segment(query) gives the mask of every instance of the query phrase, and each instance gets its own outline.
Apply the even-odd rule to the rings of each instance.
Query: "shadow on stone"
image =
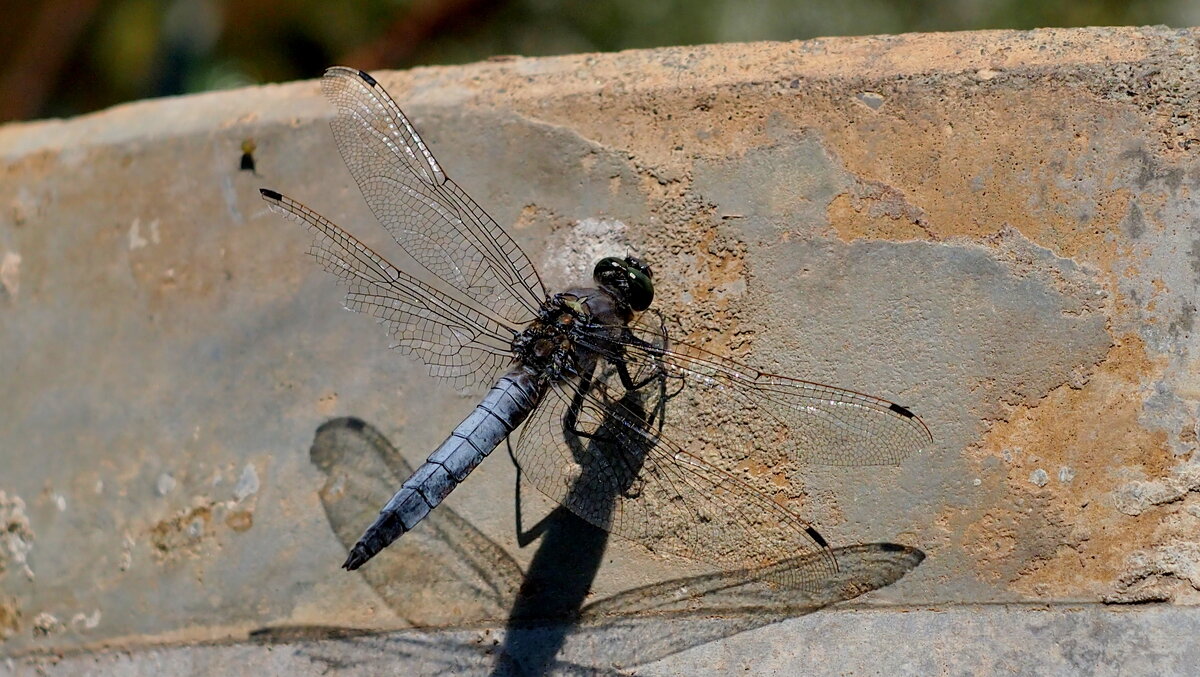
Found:
[[[925,554],[914,548],[888,543],[873,543],[834,549],[839,569],[829,576],[823,554],[795,558],[764,567],[734,570],[673,580],[625,591],[587,605],[582,605],[602,560],[608,534],[559,507],[528,532],[517,533],[524,543],[540,538],[539,548],[525,576],[505,551],[444,505],[360,572],[388,606],[412,625],[448,630],[378,633],[342,628],[303,627],[266,629],[252,636],[262,642],[300,642],[298,649],[316,662],[344,663],[347,647],[369,664],[385,663],[456,674],[524,675],[621,674],[620,669],[654,661],[703,644],[824,608],[894,583],[920,564]],[[328,476],[320,495],[330,522],[340,541],[349,549],[356,540],[360,526],[411,469],[385,437],[370,425],[356,418],[338,418],[319,427],[311,452],[312,462]],[[498,622],[508,616],[503,634],[462,628]],[[821,582],[798,589],[780,585],[781,580],[811,580],[819,572]]]
[[[559,397],[545,396],[540,409],[523,427],[518,448],[561,449],[570,454],[578,473],[560,505],[527,532],[521,530],[521,467],[510,446],[509,454],[518,469],[515,496],[518,546],[541,539],[509,615],[502,650],[497,657],[496,672],[541,675],[551,666],[578,619],[608,545],[608,532],[596,525],[611,523],[620,495],[635,495],[645,457],[661,432],[668,398],[666,377],[637,372],[629,378],[643,386],[624,389],[616,369],[609,365],[592,377],[581,379],[569,402]],[[587,396],[602,415],[598,420],[583,413]],[[575,515],[564,505],[576,505],[588,511],[590,522]],[[653,432],[654,436],[629,435],[629,428]],[[540,459],[532,453],[526,459]]]
[[[437,627],[483,622],[497,622],[506,617],[522,576],[520,568],[510,555],[450,508],[444,505],[430,514],[420,527],[406,534],[359,573],[391,609],[414,626]],[[394,491],[414,471],[398,451],[375,427],[355,417],[332,419],[318,428],[310,453],[311,462],[327,476],[319,495],[332,529],[347,549],[354,545],[362,531]]]
[[[397,674],[438,674],[511,676],[524,675],[627,675],[629,670],[717,640],[804,615],[894,583],[920,564],[925,557],[918,549],[887,543],[872,543],[834,549],[840,570],[819,590],[801,591],[781,589],[767,581],[783,569],[813,567],[826,572],[823,560],[809,556],[760,569],[718,573],[675,580],[626,591],[584,607],[577,619],[566,623],[551,622],[516,624],[499,637],[488,630],[409,631],[355,635],[343,631],[323,636],[314,631],[288,632],[282,628],[258,637],[263,641],[289,642],[310,660],[334,670],[352,667],[378,671],[387,666]],[[556,653],[543,664],[534,666],[507,659],[504,653],[506,646],[535,646],[539,644],[556,645]]]

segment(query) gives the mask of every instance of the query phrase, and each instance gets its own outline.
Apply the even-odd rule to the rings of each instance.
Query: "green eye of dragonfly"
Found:
[[[636,311],[646,310],[652,302],[654,295],[653,284],[649,267],[632,257],[622,259],[614,257],[606,257],[597,262],[593,274],[594,279],[598,285],[617,295]]]
[[[630,282],[628,303],[634,311],[644,311],[651,305],[654,295],[653,284],[650,278],[643,272],[634,268],[628,268],[627,271]]]

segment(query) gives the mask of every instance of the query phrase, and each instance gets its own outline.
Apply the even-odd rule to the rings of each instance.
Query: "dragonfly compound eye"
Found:
[[[647,273],[637,268],[631,267],[626,270],[629,277],[628,302],[631,308],[636,311],[646,310],[652,304],[654,293],[652,279]]]
[[[640,271],[648,278],[653,279],[653,272],[649,265],[639,258],[631,256],[627,256],[624,260],[627,265]]]
[[[653,299],[653,283],[647,266],[633,258],[624,260],[614,257],[607,257],[597,262],[593,275],[594,279],[599,286],[613,293],[626,303],[635,311],[642,311],[648,308]]]
[[[619,277],[626,267],[626,265],[621,259],[614,257],[606,257],[599,260],[594,267],[593,278],[598,284],[603,285]]]

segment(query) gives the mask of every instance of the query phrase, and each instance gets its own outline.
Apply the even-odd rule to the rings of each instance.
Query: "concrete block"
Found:
[[[1194,330],[1200,270],[1200,233],[1192,191],[1200,187],[1198,31],[1126,28],[912,35],[694,47],[486,63],[375,74],[411,117],[448,173],[514,235],[553,289],[584,282],[596,257],[634,252],[654,265],[657,303],[683,337],[764,368],[900,401],[927,421],[936,443],[897,467],[841,468],[711,456],[811,522],[834,547],[890,541],[921,549],[927,558],[897,583],[858,600],[860,612],[830,610],[771,626],[759,648],[737,644],[729,630],[698,635],[731,666],[799,665],[805,633],[845,633],[844,652],[871,627],[912,627],[861,667],[903,648],[908,673],[949,665],[919,650],[958,618],[1007,652],[989,671],[1086,670],[1148,643],[1160,648],[1144,665],[1166,674],[1183,664],[1167,633],[1195,625],[1200,589],[1200,472],[1195,461],[1200,403],[1200,343]],[[448,628],[338,644],[331,669],[386,646],[482,641],[462,626],[503,628],[540,545],[517,546],[513,468],[503,454],[492,454],[425,524],[358,573],[340,571],[346,550],[413,467],[471,410],[475,400],[435,383],[416,362],[397,353],[368,317],[339,312],[342,290],[305,256],[308,235],[265,209],[257,188],[276,188],[320,211],[399,263],[404,260],[368,212],[337,152],[327,124],[334,114],[313,81],[135,103],[79,118],[0,127],[0,644],[15,670],[67,651],[60,674],[79,674],[97,647],[183,646],[132,655],[130,662],[189,660],[209,674],[274,666],[261,644],[203,645],[243,640],[260,628],[318,628],[315,643],[343,631]],[[566,538],[578,554],[575,608],[662,581],[703,575],[705,568],[592,534]],[[1033,636],[1073,639],[1084,658],[1038,657]],[[340,423],[341,446],[313,443],[318,427],[344,415],[372,424]],[[527,488],[520,494],[526,527],[555,509]],[[244,140],[254,140],[257,174],[239,169]],[[1152,612],[1120,613],[1109,603],[1164,602]],[[689,672],[688,664],[664,655],[661,674]],[[1120,638],[1107,655],[1088,626]]]

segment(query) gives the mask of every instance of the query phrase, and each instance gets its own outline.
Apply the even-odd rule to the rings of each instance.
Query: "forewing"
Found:
[[[448,178],[401,109],[375,80],[361,71],[340,67],[328,68],[322,82],[323,92],[339,111],[331,126],[340,152],[376,218],[414,260],[453,287],[512,322],[524,323],[534,317],[546,293],[531,262],[515,241],[456,184]]]
[[[723,568],[756,567],[805,554],[824,555],[825,566],[782,571],[777,581],[797,589],[820,584],[836,567],[823,538],[793,513],[735,477],[690,454],[658,430],[654,403],[638,401],[638,392],[620,393],[614,379],[600,380],[583,395],[579,380],[566,380],[551,386],[533,415],[527,421],[515,451],[522,475],[542,492],[594,525],[655,550],[715,564]]]
[[[667,431],[676,439],[687,442],[704,440],[733,463],[743,462],[753,449],[761,452],[762,459],[780,458],[799,462],[847,466],[894,465],[933,442],[927,426],[908,409],[883,399],[827,385],[763,372],[702,349],[672,340],[665,349],[655,344],[660,328],[649,323],[629,329],[633,338],[627,341],[609,339],[612,331],[598,331],[579,339],[583,345],[612,359],[624,359],[633,369],[659,365],[683,392],[671,400],[665,419]]]
[[[345,304],[348,309],[373,315],[384,325],[393,340],[393,347],[414,355],[427,365],[432,376],[448,379],[458,388],[465,389],[493,381],[498,371],[512,360],[511,343],[519,327],[480,308],[461,301],[401,271],[337,225],[301,204],[276,192],[264,189],[260,191],[272,210],[306,226],[315,235],[309,252],[323,268],[337,277],[347,289]]]

